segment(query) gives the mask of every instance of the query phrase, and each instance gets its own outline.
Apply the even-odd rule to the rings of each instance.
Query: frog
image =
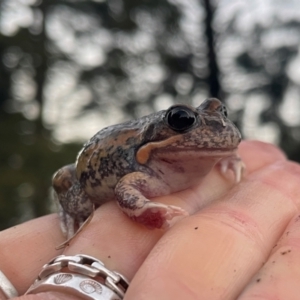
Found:
[[[208,98],[196,108],[186,104],[176,104],[166,109],[140,118],[104,128],[95,134],[83,147],[77,157],[76,162],[61,168],[54,174],[52,182],[59,208],[59,213],[62,232],[69,240],[90,216],[96,208],[109,201],[116,200],[121,210],[131,219],[151,229],[167,229],[181,219],[189,215],[184,209],[173,205],[167,205],[150,199],[167,195],[190,188],[203,180],[215,166],[219,166],[221,173],[225,174],[231,170],[234,177],[234,181],[238,183],[242,177],[244,165],[237,153],[238,146],[241,140],[240,131],[228,117],[226,106],[218,98]]]

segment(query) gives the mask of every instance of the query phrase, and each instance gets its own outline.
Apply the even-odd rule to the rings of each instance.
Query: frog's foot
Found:
[[[188,215],[186,211],[178,207],[150,201],[147,197],[153,197],[170,194],[169,186],[159,178],[140,172],[135,172],[126,175],[120,180],[115,189],[115,193],[120,207],[130,218],[150,228],[167,228],[173,225],[178,220]]]
[[[58,213],[60,220],[60,227],[63,234],[63,235],[69,239],[72,236],[74,236],[76,228],[75,222],[74,218],[64,211],[61,205],[58,202]]]
[[[71,207],[63,207],[58,201],[58,213],[60,220],[60,227],[63,234],[67,239],[65,243],[63,244],[68,244],[74,237],[86,227],[91,220],[93,216],[95,208],[93,204],[91,203],[87,204],[92,208],[84,211],[80,210],[80,208],[75,212],[71,210],[67,210]],[[57,201],[61,199],[66,200],[66,198],[64,197],[58,197]],[[74,202],[73,205],[75,204]]]
[[[64,216],[64,217],[68,216],[67,217],[68,220],[64,222],[61,222],[61,229],[64,235],[68,237],[63,243],[55,247],[56,251],[57,250],[64,248],[69,245],[72,240],[89,224],[93,217],[95,208],[93,206],[93,211],[91,215],[84,221],[79,222],[78,225],[79,227],[76,232],[75,229],[74,231],[75,225],[74,219],[71,216],[67,215]]]
[[[151,229],[158,228],[166,229],[174,225],[176,222],[185,217],[189,215],[187,212],[179,207],[168,205],[166,205],[155,202],[149,201],[145,203],[144,207],[128,212],[130,218],[142,224]]]
[[[220,167],[221,173],[223,174],[227,173],[228,170],[232,170],[234,174],[235,180],[236,183],[240,182],[242,178],[246,168],[245,165],[241,159],[237,154],[234,154],[234,155],[224,158],[218,162],[218,164]]]
[[[92,214],[94,210],[94,206],[92,202],[88,196],[81,187],[75,175],[75,165],[68,165],[59,170],[54,176],[52,182],[54,190],[55,190],[54,197],[58,205],[61,229],[65,237],[69,240],[78,234],[76,232],[86,226],[85,220]]]

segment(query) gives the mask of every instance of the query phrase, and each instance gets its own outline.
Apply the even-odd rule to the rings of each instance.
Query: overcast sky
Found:
[[[49,71],[44,92],[43,118],[46,126],[53,129],[54,136],[59,142],[85,141],[103,127],[123,121],[127,118],[123,113],[120,102],[130,95],[141,100],[138,115],[142,116],[151,112],[150,108],[142,102],[154,90],[158,89],[167,75],[167,71],[160,62],[161,57],[156,50],[155,36],[160,30],[160,19],[139,10],[133,17],[138,27],[134,35],[125,35],[118,32],[113,33],[100,26],[100,21],[83,13],[75,16],[68,8],[55,7],[48,16],[46,26],[46,33],[57,49],[70,57],[70,62],[57,61]],[[260,84],[265,78],[245,73],[235,65],[234,58],[246,49],[250,49],[254,57],[259,49],[251,49],[254,31],[257,24],[266,29],[260,40],[260,48],[267,54],[282,46],[299,47],[299,31],[287,30],[279,25],[292,21],[300,21],[300,0],[294,0],[219,0],[214,26],[218,36],[217,45],[220,69],[223,73],[222,83],[228,95],[228,104],[231,112],[245,107],[243,130],[247,138],[254,138],[276,143],[278,130],[275,123],[260,124],[259,113],[272,104],[271,100],[261,94],[245,96],[247,89]],[[170,50],[179,53],[184,53],[188,47],[194,57],[194,71],[203,74],[205,67],[200,58],[203,53],[203,23],[204,13],[198,0],[169,0],[182,10],[179,35],[184,36],[185,43],[180,39],[171,38],[165,41]],[[112,94],[109,87],[116,84],[113,78],[97,77],[93,83],[105,104],[105,111],[94,110],[81,114],[82,107],[92,101],[92,94],[89,87],[79,83],[79,76],[82,69],[90,69],[104,64],[107,58],[106,52],[114,47],[121,47],[131,56],[122,65],[128,76],[128,81],[118,84],[118,93]],[[38,31],[43,17],[38,10],[30,7],[36,0],[4,0],[1,5],[0,28],[3,35],[14,35],[22,26]],[[300,56],[298,55],[289,65],[286,71],[291,81],[290,85],[281,108],[281,116],[288,126],[300,125],[300,102],[299,98]],[[40,112],[39,104],[34,99],[36,88],[31,72],[21,69],[14,74],[13,96],[22,104],[22,110],[27,118],[34,119]],[[179,75],[175,83],[175,87],[179,95],[178,99],[173,99],[171,95],[163,93],[158,95],[154,103],[155,110],[166,109],[174,102],[190,95],[194,105],[198,105],[208,96],[205,90],[200,88],[191,92],[194,77],[184,73]],[[12,49],[11,56],[7,58],[6,64],[13,64],[18,56],[17,49]],[[228,28],[233,21],[234,33],[229,33]],[[269,63],[265,68],[276,68],[275,64]],[[142,63],[137,63],[135,57],[142,57]],[[111,9],[123,9],[121,5]],[[85,35],[78,35],[77,32],[85,32]]]

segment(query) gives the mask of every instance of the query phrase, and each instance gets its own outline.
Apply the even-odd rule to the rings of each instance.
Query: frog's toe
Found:
[[[75,221],[73,217],[63,211],[60,211],[59,213],[60,221],[61,219],[60,224],[61,230],[64,236],[68,239],[75,234]]]
[[[241,159],[237,154],[234,154],[234,155],[227,157],[223,159],[218,163],[220,167],[221,173],[224,174],[229,170],[233,170],[232,171],[234,174],[235,182],[237,183],[241,181],[244,174],[246,168],[245,165]]]
[[[160,228],[165,229],[170,227],[176,223],[179,220],[189,215],[187,212],[179,207],[173,206],[169,206],[153,202],[149,202],[146,208],[142,209],[138,214],[131,216],[132,219],[142,224],[151,229]]]
[[[188,213],[184,210],[178,207],[172,206],[168,206],[168,209],[165,215],[165,221],[162,226],[161,228],[166,229],[171,227],[177,222],[187,216],[188,216]]]
[[[165,214],[165,218],[168,220],[170,220],[176,217],[184,217],[188,215],[188,213],[186,211],[179,207],[176,206],[168,205]]]

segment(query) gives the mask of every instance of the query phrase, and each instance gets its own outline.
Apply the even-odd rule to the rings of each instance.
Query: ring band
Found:
[[[89,278],[85,275],[65,273],[59,272],[60,273],[53,274],[35,283],[25,294],[34,294],[44,292],[54,291],[61,292],[65,292],[71,295],[77,296],[83,299],[92,300],[119,300],[123,299],[114,292],[109,288],[97,281]]]
[[[38,277],[25,294],[34,294],[49,291],[62,291],[79,296],[84,299],[97,300],[122,300],[129,285],[128,280],[123,276],[117,272],[108,270],[101,261],[91,256],[79,254],[81,255],[69,256],[61,255],[51,260],[48,264],[44,265]]]
[[[10,299],[18,296],[18,293],[16,289],[6,276],[5,276],[3,272],[0,271],[0,290],[4,295],[7,298],[5,299]]]

